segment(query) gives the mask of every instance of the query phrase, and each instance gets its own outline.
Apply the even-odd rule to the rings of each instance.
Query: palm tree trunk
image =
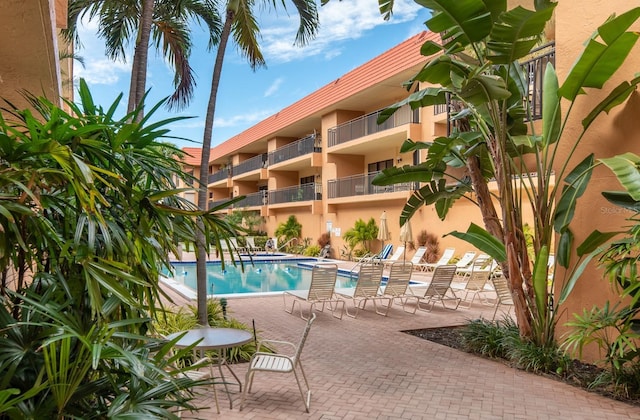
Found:
[[[145,93],[149,43],[154,10],[154,0],[143,0],[141,22],[138,36],[135,48],[132,66],[132,72],[129,95],[128,112],[132,112],[140,103]],[[142,108],[136,117],[136,121],[141,121],[144,114]]]
[[[211,143],[217,95],[226,46],[231,32],[232,23],[235,18],[235,12],[231,10],[227,10],[225,23],[221,35],[216,57],[212,79],[211,89],[205,121],[200,169],[198,200],[198,207],[201,209],[207,209],[209,166]],[[201,325],[208,325],[207,302],[207,283],[206,264],[207,256],[206,241],[203,221],[199,220],[196,235],[197,286],[197,298],[198,318]]]

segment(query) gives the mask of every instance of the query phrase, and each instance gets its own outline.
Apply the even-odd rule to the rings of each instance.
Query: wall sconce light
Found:
[[[401,163],[402,161],[402,157],[397,157],[397,163]]]

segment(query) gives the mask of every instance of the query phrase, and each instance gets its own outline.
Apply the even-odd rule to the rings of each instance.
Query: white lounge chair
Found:
[[[288,313],[293,313],[295,309],[296,304],[300,304],[300,314],[301,318],[308,320],[314,312],[315,305],[321,305],[320,311],[324,311],[325,304],[328,304],[333,316],[341,319],[344,306],[344,301],[340,301],[334,296],[334,292],[338,269],[337,264],[318,264],[313,267],[312,272],[312,279],[308,290],[293,290],[283,292],[284,310]],[[309,311],[309,317],[305,317],[303,312],[302,305],[303,302],[310,304]],[[288,308],[287,301],[288,298],[292,298],[293,300],[290,308]],[[343,306],[339,313],[339,317],[336,314],[338,304]],[[335,303],[336,307],[331,306]]]
[[[459,268],[456,273],[458,281],[465,281],[473,272],[478,271],[485,271],[489,272],[492,268],[492,259],[489,255],[485,254],[479,254],[467,267]]]
[[[425,310],[430,312],[436,303],[440,302],[445,309],[457,309],[460,303],[460,300],[451,287],[451,283],[455,275],[457,267],[455,264],[437,266],[434,271],[431,281],[428,285],[409,286],[408,293],[418,298],[417,309]],[[454,308],[447,308],[444,302],[452,300],[456,303]],[[428,310],[419,305],[424,301],[432,306]]]
[[[408,312],[405,305],[408,299],[415,299],[417,304],[417,297],[406,293],[409,286],[413,270],[413,263],[403,261],[399,261],[392,264],[390,270],[388,278],[385,285],[381,285],[376,299],[373,300],[376,311],[379,315],[387,316],[389,310],[396,299],[400,300],[404,311]],[[411,313],[416,313],[415,307]]]
[[[335,291],[338,298],[351,300],[355,309],[354,314],[350,313],[346,304],[344,306],[347,315],[354,318],[356,317],[360,309],[364,310],[368,300],[374,299],[378,296],[379,288],[381,283],[383,270],[383,265],[375,263],[370,262],[361,264],[358,276],[355,288],[340,288]]]
[[[398,246],[391,257],[378,261],[386,265],[390,265],[395,262],[399,260],[403,255],[405,252],[405,246]]]
[[[290,342],[274,340],[261,340],[258,344],[256,352],[251,358],[245,381],[245,387],[242,393],[240,405],[240,411],[242,411],[247,394],[251,392],[254,378],[256,372],[287,373],[293,373],[305,406],[305,410],[308,414],[310,408],[311,390],[300,360],[302,351],[312,324],[316,317],[314,312],[308,320],[300,340],[297,345]],[[266,343],[271,346],[285,346],[293,351],[291,355],[283,353],[260,352],[261,346]],[[305,385],[306,391],[302,386],[297,370],[299,370]]]
[[[424,271],[431,272],[435,270],[435,268],[441,265],[445,265],[449,263],[449,262],[453,257],[455,253],[455,248],[450,247],[445,249],[441,257],[437,262],[433,263],[422,263],[417,266]]]
[[[501,275],[502,276],[497,276],[491,279],[496,295],[495,309],[492,319],[494,321],[500,306],[504,306],[513,307],[514,305],[513,299],[505,277]],[[508,314],[510,307],[506,313]]]
[[[474,270],[467,278],[464,290],[465,294],[463,300],[465,303],[462,307],[469,309],[476,297],[480,295],[488,292],[488,290],[485,290],[485,285],[488,283],[491,273],[489,270],[481,270]],[[470,293],[472,296],[471,301],[467,300]],[[488,303],[486,297],[484,303]]]
[[[264,248],[260,247],[257,247],[255,243],[255,238],[252,236],[248,236],[245,238],[247,250],[251,253],[254,254],[261,251],[264,251]]]
[[[422,260],[423,260],[425,253],[426,255],[427,248],[423,246],[422,247],[418,247],[411,259],[410,261],[414,266],[418,266],[423,264]]]

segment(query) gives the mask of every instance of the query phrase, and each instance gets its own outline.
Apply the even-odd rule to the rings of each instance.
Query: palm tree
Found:
[[[167,60],[173,65],[175,74],[174,80],[175,90],[166,104],[171,108],[180,108],[188,104],[193,94],[195,82],[189,60],[191,45],[189,22],[194,19],[204,22],[209,31],[209,46],[216,44],[221,28],[220,18],[212,0],[69,0],[68,29],[63,32],[68,40],[80,41],[77,34],[78,21],[86,16],[91,19],[99,19],[99,36],[105,40],[108,58],[115,59],[126,59],[125,45],[135,38],[135,49],[132,61],[132,72],[129,95],[128,112],[132,112],[141,103],[146,91],[147,60],[149,45],[153,39],[156,48],[161,49]],[[138,122],[144,117],[141,109],[135,116]]]
[[[226,6],[226,16],[219,43],[215,61],[210,94],[204,128],[199,182],[198,204],[199,208],[206,209],[208,194],[207,190],[211,141],[217,96],[224,56],[229,37],[232,34],[242,56],[246,57],[253,70],[266,63],[260,50],[257,38],[259,30],[254,13],[255,3],[251,0],[230,0]],[[315,36],[318,26],[318,15],[316,5],[313,0],[292,0],[299,14],[299,25],[295,40],[295,44],[300,46],[304,45]],[[197,300],[199,321],[204,324],[207,320],[206,305],[206,265],[207,251],[205,247],[205,234],[201,228],[196,234],[197,262]],[[271,3],[265,2],[266,5],[276,9],[278,2],[272,0]],[[286,9],[286,4],[282,0],[281,5]]]

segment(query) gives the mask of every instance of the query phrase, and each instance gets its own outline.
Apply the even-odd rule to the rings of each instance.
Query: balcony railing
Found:
[[[274,151],[269,153],[268,158],[268,164],[272,165],[294,158],[314,152],[321,152],[321,137],[315,134],[313,134],[302,139],[298,140],[279,148]]]
[[[212,200],[208,202],[208,208],[210,209],[217,206],[229,201],[229,199],[224,199],[220,200]]]
[[[260,191],[255,193],[247,194],[244,199],[234,204],[234,208],[252,207],[265,205],[268,204],[268,196],[267,191]]]
[[[410,105],[405,105],[396,111],[391,117],[381,124],[377,124],[377,119],[383,109],[377,111],[332,128],[328,129],[328,146],[330,147],[345,143],[362,137],[389,129],[412,123],[419,123],[419,109],[411,110]]]
[[[523,101],[529,101],[531,116],[532,120],[542,119],[542,89],[544,72],[548,63],[555,64],[555,45],[551,43],[533,50],[531,54],[535,57],[521,64],[528,79],[528,90]]]
[[[234,176],[249,172],[267,167],[267,155],[263,154],[248,159],[242,162],[237,165],[233,166],[232,171]]]
[[[322,197],[322,188],[321,184],[309,183],[297,186],[268,191],[268,200],[269,204],[275,204],[295,202],[315,200],[320,200]]]
[[[367,174],[358,175],[341,178],[328,181],[328,198],[339,198],[363,195],[379,194],[403,191],[410,191],[417,188],[416,183],[410,182],[384,186],[374,186],[371,182],[380,171]]]
[[[208,183],[210,184],[221,180],[227,179],[230,175],[231,171],[230,170],[225,168],[214,173],[209,175],[208,179]]]

